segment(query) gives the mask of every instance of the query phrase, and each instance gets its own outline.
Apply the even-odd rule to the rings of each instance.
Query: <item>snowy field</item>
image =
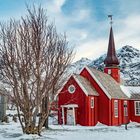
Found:
[[[111,127],[100,124],[94,127],[72,126],[66,126],[56,125],[52,125],[48,126],[51,128],[48,130],[43,129],[42,136],[40,137],[37,135],[29,135],[23,134],[19,123],[16,123],[12,121],[8,122],[10,123],[1,123],[0,130],[0,140],[139,140],[140,138],[140,124],[136,123],[130,123],[128,126],[128,130],[125,130],[124,126]]]

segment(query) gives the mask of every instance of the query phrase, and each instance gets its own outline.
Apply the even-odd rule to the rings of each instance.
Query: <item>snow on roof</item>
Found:
[[[122,90],[129,98],[134,99],[140,99],[140,86],[124,86],[122,85],[120,86]]]
[[[131,94],[129,90],[126,86],[121,85],[121,87],[120,85],[121,89],[126,95],[127,96],[130,98],[131,96]]]

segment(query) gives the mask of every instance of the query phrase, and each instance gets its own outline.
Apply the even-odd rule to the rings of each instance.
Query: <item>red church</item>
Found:
[[[108,47],[107,56],[104,61],[105,65],[104,72],[95,69],[87,66],[83,68],[79,75],[73,74],[68,80],[58,95],[58,109],[59,107],[58,116],[58,123],[61,124],[74,124],[72,125],[79,124],[85,126],[95,126],[98,122],[102,123],[106,125],[113,126],[125,124],[130,122],[130,120],[133,121],[140,122],[140,91],[138,87],[126,87],[121,85],[120,74],[119,61],[116,54],[112,27],[111,25]]]

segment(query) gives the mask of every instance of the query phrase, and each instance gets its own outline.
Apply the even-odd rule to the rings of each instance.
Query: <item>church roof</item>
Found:
[[[106,66],[115,66],[119,65],[119,61],[116,55],[115,45],[114,41],[113,30],[111,26],[110,31],[109,41],[108,48],[107,56],[104,61],[104,62]]]
[[[95,89],[90,83],[87,79],[80,75],[76,74],[73,75],[73,76],[76,81],[80,87],[85,93],[87,95],[91,95],[98,96],[99,95]]]
[[[136,100],[140,100],[140,86],[125,86],[121,85],[121,88],[126,95],[131,99],[134,100],[132,99]]]
[[[115,81],[117,80],[115,80],[109,75],[100,71],[90,67],[86,67],[89,72],[94,79],[101,88],[110,99],[112,98],[117,99],[128,99],[128,98],[122,90],[121,91],[120,84]]]

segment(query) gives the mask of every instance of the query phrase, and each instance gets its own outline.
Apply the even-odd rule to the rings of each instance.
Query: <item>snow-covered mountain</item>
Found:
[[[87,58],[81,58],[81,59],[77,61],[74,63],[72,63],[68,69],[68,73],[72,74],[73,73],[79,73],[81,69],[85,66],[90,64],[91,62],[92,64],[92,60],[91,60]]]
[[[117,51],[117,55],[120,61],[121,77],[125,82],[128,85],[140,85],[140,50],[138,50],[128,45],[123,47]],[[103,55],[99,57],[99,58],[95,60],[91,60],[87,58],[83,58],[76,62],[72,64],[69,68],[69,73],[79,73],[79,71],[86,65],[90,65],[88,66],[94,67],[100,70],[103,70],[104,64],[103,62],[106,56],[106,54]]]

